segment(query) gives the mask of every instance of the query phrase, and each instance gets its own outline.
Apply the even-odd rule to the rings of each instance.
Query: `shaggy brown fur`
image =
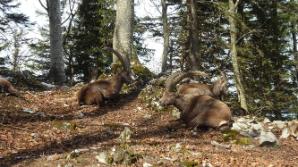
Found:
[[[129,83],[132,81],[131,80],[128,76],[127,72],[124,71],[114,76],[110,79],[108,80],[98,80],[94,82],[90,83],[86,85],[81,88],[77,95],[78,103],[81,105],[85,104],[88,105],[94,104],[98,105],[102,104],[104,99],[111,99],[118,95],[124,83]]]
[[[17,88],[16,90],[11,83],[7,80],[1,77],[0,78],[0,87],[2,91],[3,89],[3,91],[11,94],[17,96],[18,94]]]
[[[94,104],[98,105],[102,104],[105,99],[112,99],[116,97],[119,93],[124,83],[128,83],[132,82],[133,78],[133,73],[131,72],[128,58],[123,56],[118,52],[110,48],[105,48],[108,50],[112,51],[118,57],[122,64],[124,68],[125,69],[121,72],[113,76],[108,80],[98,80],[88,84],[82,87],[79,91],[77,95],[77,99],[80,106],[84,104],[89,105]]]
[[[211,85],[204,84],[200,83],[187,83],[183,84],[178,87],[178,94],[182,96],[186,95],[190,95],[190,94],[194,96],[203,95],[207,95],[212,97],[218,99],[222,100],[224,95],[226,94],[227,88],[227,81],[226,77],[223,72],[222,75],[222,77]]]
[[[205,126],[209,127],[218,128],[229,125],[231,120],[231,116],[232,116],[230,108],[223,102],[219,100],[215,99],[210,96],[206,95],[193,96],[192,94],[184,95],[182,96],[176,93],[173,88],[180,80],[184,76],[188,74],[182,73],[178,75],[177,74],[173,74],[177,76],[171,76],[167,79],[166,84],[166,89],[160,101],[161,105],[173,105],[180,110],[182,115],[181,119],[190,127]]]

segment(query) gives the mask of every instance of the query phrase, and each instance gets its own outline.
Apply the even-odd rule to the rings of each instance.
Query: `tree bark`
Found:
[[[189,32],[190,48],[189,55],[191,63],[192,69],[193,70],[197,70],[199,69],[199,65],[198,62],[200,62],[199,47],[199,39],[197,15],[196,5],[195,0],[189,0],[187,1],[188,5],[189,16],[190,26]]]
[[[113,48],[123,54],[124,54],[133,60],[133,59],[137,57],[132,58],[132,53],[133,33],[133,29],[134,9],[134,0],[117,0],[116,5],[117,6],[116,13],[115,27],[113,37]],[[113,58],[113,63],[117,62],[118,58],[114,55]]]
[[[293,51],[294,59],[295,63],[294,61],[296,72],[296,77],[295,75],[296,79],[296,83],[298,86],[298,57],[297,42],[297,37],[295,29],[295,25],[292,23],[291,27],[291,31],[293,43]]]
[[[166,0],[161,0],[162,10],[162,15],[163,31],[163,39],[164,41],[163,46],[162,63],[161,72],[165,72],[167,69],[167,64],[169,49],[169,37],[170,35],[168,22],[167,11],[167,7]]]
[[[49,0],[48,2],[47,0],[48,7],[48,11],[50,30],[50,48],[51,66],[49,75],[50,79],[54,81],[56,83],[54,84],[63,85],[66,79],[64,68],[63,49],[62,31],[61,26],[61,21],[60,4],[60,0]]]
[[[23,33],[22,34],[22,29],[21,32],[15,32],[17,33],[13,35],[14,40],[13,43],[14,41],[13,47],[14,45],[13,60],[12,64],[13,66],[13,72],[17,72],[18,70],[19,63],[20,53],[20,41],[19,41]]]
[[[237,11],[237,7],[239,3],[239,0],[235,0],[237,1],[235,3],[234,0],[229,0],[229,19],[230,29],[231,47],[231,51],[232,63],[234,74],[234,75],[238,96],[239,102],[240,100],[240,105],[244,110],[248,111],[248,109],[245,94],[246,96],[245,92],[241,79],[241,75],[237,58],[237,45],[236,47],[237,39],[237,32],[236,21],[235,16]]]

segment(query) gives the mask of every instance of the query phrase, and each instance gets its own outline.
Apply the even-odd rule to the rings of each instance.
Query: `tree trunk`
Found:
[[[116,4],[117,8],[116,15],[115,27],[113,37],[113,48],[123,54],[124,54],[129,57],[130,57],[132,61],[133,59],[137,57],[132,58],[132,53],[133,33],[133,29],[134,9],[134,0],[117,0]],[[113,63],[116,63],[118,58],[114,55],[113,58]]]
[[[161,0],[162,10],[162,15],[163,31],[163,39],[164,41],[163,46],[162,63],[161,72],[165,72],[167,69],[167,62],[169,50],[169,37],[170,35],[168,22],[167,11],[167,7],[166,0]]]
[[[21,32],[15,32],[17,33],[13,35],[14,41],[14,45],[13,60],[12,64],[13,66],[13,72],[17,72],[18,70],[18,66],[20,55],[20,41],[19,41],[22,35],[22,29]]]
[[[187,1],[188,5],[189,17],[190,27],[189,31],[190,49],[189,55],[191,63],[192,69],[192,70],[196,70],[199,69],[199,65],[198,62],[200,62],[199,47],[199,38],[197,17],[197,13],[195,0],[189,0]]]
[[[243,87],[241,79],[241,75],[238,63],[237,56],[237,49],[236,45],[237,41],[237,34],[236,21],[235,17],[237,10],[237,5],[238,7],[239,0],[236,0],[235,4],[233,0],[229,0],[229,19],[230,29],[231,47],[232,65],[233,67],[234,75],[238,96],[239,102],[240,100],[240,105],[244,110],[248,111],[246,100],[244,87]]]
[[[51,66],[49,75],[50,79],[54,81],[56,83],[54,84],[63,85],[66,79],[65,75],[64,66],[63,51],[63,47],[62,43],[63,43],[62,37],[61,20],[60,5],[60,1],[58,0],[49,0],[48,3],[48,13],[49,17],[50,33],[50,48],[51,62]]]
[[[297,37],[295,29],[295,25],[292,23],[291,27],[291,31],[293,43],[293,51],[295,64],[294,62],[295,66],[295,67],[296,77],[295,75],[296,79],[296,83],[298,86],[298,57],[297,42]]]

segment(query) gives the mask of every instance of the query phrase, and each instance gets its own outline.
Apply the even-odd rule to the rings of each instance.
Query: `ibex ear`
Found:
[[[227,80],[225,78],[221,78],[220,81],[220,87],[223,88],[227,86]]]
[[[223,89],[221,79],[218,80],[213,83],[213,87],[212,91],[215,96],[219,96],[221,92],[222,87]]]

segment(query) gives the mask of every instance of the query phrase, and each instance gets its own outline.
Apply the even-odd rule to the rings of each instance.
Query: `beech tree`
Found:
[[[113,45],[114,49],[118,50],[119,52],[128,56],[131,58],[131,61],[137,57],[132,58],[133,35],[133,30],[134,10],[134,0],[116,0],[116,16],[114,32],[113,37]],[[113,59],[113,63],[116,63],[117,59],[117,58],[114,54]]]

